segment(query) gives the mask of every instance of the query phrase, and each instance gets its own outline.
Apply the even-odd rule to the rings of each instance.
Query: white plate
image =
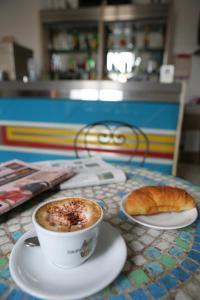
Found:
[[[178,212],[161,213],[152,215],[144,215],[132,216],[128,214],[125,210],[124,206],[126,198],[126,196],[121,203],[121,209],[126,216],[127,216],[130,221],[135,222],[148,227],[157,229],[162,230],[168,230],[182,228],[187,226],[193,223],[196,219],[198,215],[198,212],[196,208],[191,209],[189,210]]]
[[[33,247],[31,248],[24,245],[24,240],[36,234],[34,230],[29,231],[22,236],[15,245],[11,253],[9,264],[11,275],[13,279],[20,288],[33,296],[48,299],[64,300],[71,299],[79,299],[93,294],[99,291],[111,283],[118,275],[122,269],[126,260],[127,254],[127,249],[123,238],[117,230],[107,223],[103,222],[101,227],[99,239],[96,250],[90,259],[77,268],[69,269],[61,269],[46,261],[41,251],[40,247]]]

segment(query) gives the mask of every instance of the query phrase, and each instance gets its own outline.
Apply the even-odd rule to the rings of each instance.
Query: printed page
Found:
[[[69,161],[68,164],[72,169],[75,173],[75,176],[74,176],[67,181],[62,183],[60,186],[61,189],[90,186],[106,184],[112,183],[123,182],[126,180],[126,176],[124,172],[120,169],[116,167],[115,167],[99,158],[91,157],[93,158],[83,159],[78,159],[73,161]]]
[[[72,169],[61,169],[57,170],[57,168],[47,168],[40,166],[35,166],[32,164],[28,164],[18,160],[14,160],[1,164],[0,165],[0,214],[4,213],[37,195],[53,187],[57,184],[65,180],[73,175]]]
[[[64,168],[70,168],[74,172],[74,176],[61,184],[60,185],[60,189],[64,189],[90,186],[106,184],[112,183],[125,182],[126,178],[125,172],[121,169],[112,165],[112,164],[106,162],[99,157],[92,157],[88,158],[79,159],[71,160],[66,160],[48,161],[36,163],[39,165],[43,165],[43,166],[60,168],[61,165]]]

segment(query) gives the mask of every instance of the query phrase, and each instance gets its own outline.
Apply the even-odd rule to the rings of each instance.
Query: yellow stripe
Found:
[[[76,131],[70,130],[51,129],[41,128],[22,128],[11,127],[7,127],[7,136],[8,140],[33,142],[48,143],[62,144],[73,145],[74,141],[73,137],[69,138],[59,137],[60,136],[55,137],[47,136],[34,136],[30,134],[22,135],[15,134],[18,133],[23,133],[27,132],[28,133],[59,134],[66,135],[70,132],[71,133]],[[156,144],[154,139],[154,143],[150,143],[150,151],[169,152],[173,152],[174,150],[174,145],[166,144]],[[135,144],[129,142],[122,145],[116,145],[111,142],[101,146],[105,147],[107,146],[105,145],[114,147],[119,149],[121,147],[122,149],[126,149],[130,150],[135,148]],[[140,135],[141,141],[141,142],[138,149],[141,150],[145,150],[146,148],[145,141],[144,143],[144,138]],[[99,146],[99,145],[98,141],[88,141],[88,146]],[[79,143],[80,146],[84,146],[84,140],[80,140]],[[88,135],[93,137],[96,136],[96,133],[91,133]],[[157,137],[152,135],[151,135],[151,137]],[[84,135],[80,136],[84,137]],[[163,136],[163,138],[167,138],[165,137]],[[132,141],[133,143],[133,138]]]
[[[73,145],[73,139],[69,139],[52,137],[45,137],[45,138],[34,136],[24,136],[20,137],[10,136],[9,137],[10,140],[19,141],[33,142],[48,143],[54,144],[69,145]],[[174,150],[174,146],[163,144],[150,144],[150,151],[167,152],[173,152]],[[103,149],[107,147],[105,146],[111,146],[114,148],[118,149],[120,148],[129,150],[134,149],[135,145],[126,143],[118,146],[112,143],[108,143],[110,144],[101,145]],[[96,142],[91,142],[87,144],[88,147],[93,146],[98,146],[99,148],[99,144]],[[138,148],[138,150],[146,150],[146,145],[144,144],[140,144]],[[78,145],[80,146],[84,146],[84,142],[83,141]]]
[[[26,133],[43,134],[47,134],[52,135],[50,134],[56,135],[54,134],[61,135],[72,134],[76,134],[77,131],[72,129],[62,129],[44,128],[34,128],[16,127],[8,127],[6,128],[9,132],[18,133]]]
[[[63,129],[43,128],[36,128],[32,127],[28,128],[24,127],[7,127],[7,130],[11,131],[16,134],[17,133],[28,133],[41,134],[45,134],[52,135],[50,134],[57,135],[70,135],[74,134],[74,135],[79,131],[75,129]],[[175,143],[175,136],[170,135],[168,136],[163,135],[149,134],[147,136],[150,142],[160,142],[171,143]],[[129,132],[123,132],[126,138],[133,138],[133,134]],[[96,136],[97,134],[97,132],[89,132],[87,137],[92,136]],[[84,136],[84,135],[82,132],[79,137]],[[139,134],[139,138],[141,138],[143,136]]]
[[[176,137],[174,136],[166,136],[162,135],[164,136],[158,135],[148,135],[148,138],[150,142],[156,142],[171,143],[175,143]]]
[[[54,137],[44,136],[39,136],[25,135],[19,136],[14,134],[8,130],[7,132],[7,136],[8,140],[19,141],[33,142],[48,143],[53,143],[58,144],[56,143],[63,144],[73,144],[73,139],[67,138]]]
[[[153,134],[155,135],[150,134],[148,135],[146,134],[147,137],[150,142],[153,141],[151,142],[175,143],[175,141],[176,137],[173,135],[159,135]],[[135,136],[133,133],[129,132],[119,132],[115,134],[117,135],[119,134],[123,134],[126,138],[133,139],[134,135]],[[98,135],[97,134],[97,132],[91,132],[91,131],[87,133],[87,137],[94,136]],[[139,139],[144,139],[143,135],[139,134],[138,135]],[[82,133],[78,136],[80,137],[84,137],[84,133]],[[104,133],[106,134],[109,133],[105,131]]]

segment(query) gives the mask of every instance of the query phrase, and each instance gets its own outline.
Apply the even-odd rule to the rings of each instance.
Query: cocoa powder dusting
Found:
[[[87,219],[84,213],[85,207],[84,203],[76,201],[75,202],[71,201],[73,202],[66,203],[62,205],[54,206],[50,207],[47,211],[49,215],[49,223],[53,223],[57,226],[64,226],[69,228],[70,231],[71,226],[76,226],[82,227],[87,223]]]

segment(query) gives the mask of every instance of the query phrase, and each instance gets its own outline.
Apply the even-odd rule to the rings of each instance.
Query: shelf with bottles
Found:
[[[106,36],[105,40],[106,48],[109,50],[123,51],[126,50],[126,51],[135,49],[139,51],[163,51],[164,49],[165,41],[166,21],[162,19],[161,20],[157,19],[158,20],[143,20],[131,22],[114,22],[105,24]]]
[[[98,35],[97,28],[96,26],[91,27],[91,28],[87,26],[81,27],[81,23],[79,28],[77,25],[75,27],[71,27],[67,24],[64,25],[60,26],[59,25],[55,26],[49,28],[48,33],[48,51],[51,53],[64,53],[71,52],[73,51],[78,53],[81,52],[94,52],[98,50]]]
[[[96,55],[95,66],[96,77],[99,79],[107,78],[108,73],[107,66],[107,62],[108,54],[113,53],[119,54],[124,52],[131,53],[142,58],[147,54],[152,54],[151,57],[156,56],[156,63],[159,67],[166,52],[167,63],[172,56],[172,51],[169,37],[173,36],[172,30],[168,23],[171,18],[171,5],[165,3],[168,1],[160,0],[138,1],[132,0],[130,4],[125,4],[124,0],[121,5],[115,5],[108,0],[103,8],[103,15],[101,6],[91,7],[80,7],[76,9],[56,10],[45,10],[41,12],[41,16],[44,45],[43,58],[44,72],[47,74],[51,72],[54,74],[55,70],[52,66],[52,58],[56,55],[73,55],[75,60],[77,60],[84,55],[87,57]],[[66,71],[71,68],[67,68],[61,67],[59,76],[64,77],[66,73],[61,74],[64,70]],[[141,6],[141,2],[149,3]],[[74,69],[83,69],[78,66]],[[71,72],[67,72],[73,77]],[[78,61],[77,65],[81,64]]]
[[[105,26],[105,44],[106,46],[104,50],[105,68],[104,73],[107,77],[112,79],[121,74],[121,78],[126,78],[127,80],[132,77],[145,78],[149,76],[149,74],[159,74],[159,69],[162,63],[165,49],[165,43],[166,19],[152,19],[150,20],[137,20],[133,22],[128,21],[122,22],[108,22]]]
[[[138,80],[143,79],[148,80],[154,78],[158,79],[159,75],[160,66],[162,65],[162,60],[163,59],[149,53],[145,53],[144,55],[136,55],[130,52],[122,52],[120,53],[109,53],[110,56],[108,56],[106,68],[106,77],[109,79],[115,80],[117,79],[123,81],[129,80],[131,78]]]
[[[105,73],[107,74],[107,78],[114,80],[121,80],[122,82],[131,79],[129,78],[133,78],[136,80],[149,80],[153,78],[157,78],[158,80],[159,74],[159,69],[163,62],[163,51],[146,51],[146,48],[145,51],[118,51],[120,52],[112,51],[108,51],[106,54],[106,68]]]
[[[65,54],[52,54],[50,64],[50,69],[49,71],[51,80],[52,79],[96,79],[97,75],[96,76],[97,60],[97,56],[96,54],[88,55],[90,54],[80,53],[78,56],[73,54],[69,54],[63,53]]]
[[[62,23],[50,24],[46,26],[47,38],[47,53],[48,61],[47,61],[49,77],[52,79],[88,79],[96,77],[97,61],[99,41],[98,39],[97,24],[92,22],[86,24],[71,22],[72,23],[66,22]]]

